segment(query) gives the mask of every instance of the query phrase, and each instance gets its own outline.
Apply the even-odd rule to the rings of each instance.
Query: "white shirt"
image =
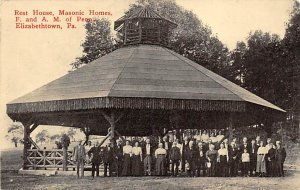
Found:
[[[222,139],[223,139],[224,135],[217,135],[217,137],[216,137],[219,143]]]
[[[221,156],[226,156],[227,160],[228,161],[229,161],[228,150],[224,148],[223,149],[219,149],[218,152],[218,158]]]
[[[215,137],[211,137],[208,139],[211,139],[212,143],[214,143],[218,142],[218,139]]]
[[[201,140],[204,142],[207,142],[209,138],[210,137],[206,134],[202,134],[201,136]]]
[[[151,145],[150,144],[146,144],[146,155],[150,155],[150,151]]]
[[[123,146],[123,154],[130,154],[131,156],[132,152],[132,146],[128,145],[124,145],[126,146]]]
[[[219,148],[218,153],[221,157],[221,155],[224,156],[228,156],[228,150],[224,148],[225,149],[220,149]]]
[[[201,141],[201,136],[199,135],[195,135],[194,137],[197,141]]]
[[[266,154],[268,151],[269,150],[265,147],[259,147],[257,153],[258,154]]]
[[[250,162],[250,157],[249,153],[243,153],[242,156],[242,162]]]
[[[133,155],[138,155],[136,156],[141,155],[142,155],[142,151],[141,147],[133,147],[132,150]]]
[[[166,155],[166,150],[162,148],[158,148],[157,150],[156,148],[155,155],[156,159],[158,157],[156,156],[162,154]]]

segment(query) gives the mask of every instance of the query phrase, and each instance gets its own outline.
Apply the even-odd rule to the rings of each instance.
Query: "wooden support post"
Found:
[[[65,146],[63,146],[63,162],[62,160],[63,166],[63,171],[67,171],[67,153],[68,155],[67,151],[67,147]]]
[[[233,138],[233,121],[231,113],[229,116],[229,124],[228,128],[229,138],[228,136],[229,143],[231,143]]]
[[[111,138],[114,142],[115,138],[114,140],[115,136],[115,125],[116,123],[115,118],[115,114],[116,113],[112,112],[110,121],[111,129]]]
[[[109,114],[108,114],[103,111],[101,111],[101,112],[105,119],[109,122],[111,131],[110,132],[111,139],[114,141],[115,139],[114,140],[115,136],[115,130],[117,122],[121,121],[120,120],[124,115],[124,113],[121,113],[117,118],[115,112],[113,111]]]
[[[32,133],[39,125],[36,123],[30,128],[30,133]]]
[[[30,126],[32,125],[33,119],[34,118],[30,118],[27,123],[22,123],[24,127],[24,133],[23,140],[24,144],[23,153],[23,170],[28,169],[27,163],[28,163],[27,159],[28,153],[28,149],[30,149],[31,145],[30,140],[29,142],[30,132]]]

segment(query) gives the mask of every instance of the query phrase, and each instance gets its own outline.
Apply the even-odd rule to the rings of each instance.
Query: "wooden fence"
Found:
[[[63,150],[61,149],[46,149],[40,150],[42,149],[28,149],[27,160],[26,166],[29,168],[36,169],[59,168],[63,168]],[[76,164],[72,159],[72,157],[73,151],[69,150],[68,152],[67,150],[67,168],[76,168]],[[89,162],[85,163],[85,168],[90,168],[91,166]]]

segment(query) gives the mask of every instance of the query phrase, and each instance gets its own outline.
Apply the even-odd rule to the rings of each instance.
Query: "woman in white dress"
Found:
[[[139,143],[140,142],[136,141],[134,147],[132,149],[132,175],[135,176],[141,176],[141,171],[142,155],[142,150],[140,146],[139,147]]]
[[[122,159],[124,159],[123,163],[122,176],[130,176],[131,174],[131,162],[132,150],[132,146],[130,145],[130,141],[128,140],[127,139],[125,147],[124,145],[123,148],[123,154],[124,158]]]

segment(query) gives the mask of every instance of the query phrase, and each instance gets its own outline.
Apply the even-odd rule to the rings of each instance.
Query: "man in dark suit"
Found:
[[[200,173],[202,169],[203,172],[203,176],[206,176],[206,165],[205,167],[206,159],[206,152],[203,146],[203,144],[204,143],[200,142],[199,141],[196,153],[198,154],[197,159],[196,167],[197,169],[197,177],[200,177]]]
[[[185,152],[185,157],[190,167],[189,171],[188,169],[187,172],[190,177],[191,175],[191,177],[196,175],[196,163],[198,159],[198,157],[196,156],[198,156],[196,148],[194,146],[194,142],[192,141],[190,141],[188,146]]]
[[[104,167],[104,177],[107,177],[107,169],[109,166],[109,176],[111,177],[113,174],[113,172],[115,168],[115,164],[116,156],[115,152],[114,147],[110,141],[106,147],[104,147],[104,155],[103,159]]]
[[[117,176],[121,176],[123,167],[123,147],[120,139],[117,139],[116,142],[115,151],[116,155],[116,159],[117,165],[116,163],[117,169],[116,167]]]
[[[271,177],[275,177],[275,170],[276,166],[275,162],[276,164],[275,160],[276,150],[274,145],[272,144],[274,143],[270,143],[270,146],[272,146],[272,148],[270,148],[266,156],[267,156],[267,157],[269,164],[269,172],[268,176]]]
[[[88,152],[88,156],[91,158],[92,168],[92,176],[94,179],[95,173],[96,170],[96,175],[98,178],[99,174],[99,166],[101,162],[100,151],[99,142],[96,142],[95,146],[91,148]]]
[[[281,145],[281,142],[280,141],[276,141],[276,147],[275,160],[277,175],[279,177],[284,177],[283,165],[286,158],[286,152],[285,147],[284,149]]]
[[[232,177],[236,177],[238,172],[238,168],[239,160],[238,161],[239,155],[239,151],[234,142],[232,142],[230,148],[229,155],[230,153],[229,157],[230,167],[230,176]]]
[[[258,147],[256,143],[256,141],[254,138],[251,142],[249,153],[250,157],[250,176],[254,176],[256,171],[257,157],[257,153]]]
[[[145,176],[149,175],[149,176],[153,173],[151,173],[153,168],[152,167],[153,163],[152,165],[153,160],[154,148],[151,143],[151,141],[148,137],[146,140],[146,141],[147,142],[142,145],[142,152],[143,156],[141,156],[145,159],[143,160],[144,168],[144,174]]]
[[[173,145],[169,153],[169,159],[171,163],[171,175],[173,176],[177,176],[178,174],[178,170],[179,164],[181,157],[181,155],[179,147],[177,147],[177,142],[175,142],[177,141],[173,142]],[[174,171],[174,166],[175,168],[175,174]]]
[[[267,138],[267,143],[265,147],[267,150],[266,149],[267,153],[265,157],[266,166],[266,170],[267,176],[271,176],[271,170],[272,164],[269,160],[268,152],[272,147],[273,149],[273,143],[271,142],[272,140],[271,138]]]
[[[186,135],[184,138],[184,142],[182,144],[182,157],[181,168],[181,172],[185,172],[185,168],[186,156],[186,149],[188,148],[189,144],[189,139]]]

